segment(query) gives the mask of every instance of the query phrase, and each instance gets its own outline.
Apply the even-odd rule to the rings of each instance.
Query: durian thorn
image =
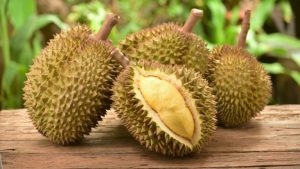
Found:
[[[250,27],[250,18],[251,12],[250,10],[246,10],[244,14],[244,17],[242,23],[242,28],[240,33],[238,37],[238,41],[237,46],[241,48],[245,48],[246,46],[246,39],[248,31]]]
[[[193,8],[190,13],[190,14],[183,27],[182,26],[182,31],[185,32],[190,33],[198,20],[199,19],[201,19],[203,15],[203,11],[195,8]]]
[[[111,56],[123,66],[124,68],[128,66],[129,65],[129,61],[127,57],[117,48],[113,48],[115,49],[111,52]]]
[[[98,32],[98,33],[95,34],[93,38],[96,40],[99,40],[106,41],[112,29],[117,23],[120,17],[117,14],[109,13],[106,16],[106,17],[102,26]]]

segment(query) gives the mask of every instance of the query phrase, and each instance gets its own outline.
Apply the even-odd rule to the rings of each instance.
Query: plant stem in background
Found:
[[[7,27],[7,23],[5,9],[7,2],[7,0],[5,0],[2,3],[0,11],[0,15],[1,19],[0,18],[1,26],[1,36],[2,52],[4,59],[4,65],[7,66],[9,64],[10,60],[10,54],[9,41],[9,37]]]
[[[4,81],[3,78],[5,70],[5,66],[6,67],[9,65],[10,61],[10,53],[9,40],[9,36],[7,28],[7,24],[6,15],[5,9],[7,5],[7,0],[4,0],[0,2],[0,21],[1,39],[2,55],[3,57],[1,62],[2,62],[0,73],[0,100],[1,100],[0,104],[0,108],[3,107],[3,98],[4,100],[3,91],[3,85]]]

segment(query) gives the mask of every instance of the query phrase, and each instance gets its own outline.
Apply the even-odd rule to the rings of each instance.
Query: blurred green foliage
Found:
[[[56,15],[36,15],[36,4],[35,0],[28,0],[24,1],[14,0],[0,0],[0,6],[1,24],[0,28],[1,32],[1,43],[2,53],[4,64],[4,72],[1,81],[2,82],[1,95],[0,99],[2,108],[15,108],[22,107],[22,89],[24,85],[25,74],[29,69],[29,65],[31,65],[34,58],[40,51],[42,48],[41,41],[41,37],[39,30],[46,25],[50,23],[54,23],[61,28],[66,28],[67,25],[62,22]],[[12,26],[13,30],[9,30]]]
[[[223,1],[219,0],[206,1],[200,0],[192,1],[172,0],[145,1],[147,0],[133,1],[93,1],[69,0],[64,3],[71,9],[63,23],[56,14],[49,14],[37,15],[37,4],[35,0],[28,0],[24,1],[16,0],[0,0],[0,22],[1,54],[4,64],[4,72],[1,81],[1,104],[2,108],[17,108],[22,107],[22,89],[24,85],[25,73],[29,71],[29,66],[42,48],[42,35],[40,29],[51,23],[54,24],[61,29],[65,29],[69,26],[78,23],[86,24],[95,31],[99,29],[105,17],[106,12],[113,12],[118,13],[121,17],[121,21],[109,36],[115,45],[127,35],[145,28],[150,27],[165,22],[174,21],[182,24],[189,14],[190,9],[197,7],[204,10],[204,19],[194,28],[194,32],[207,41],[209,48],[216,46],[214,45],[229,44],[234,45],[240,29],[240,7],[235,4],[230,11],[230,20],[227,16],[228,12]],[[263,27],[265,23],[269,21],[275,6],[275,0],[265,0],[260,2],[256,8],[252,13],[251,24],[251,28],[248,34],[247,42],[249,52],[258,58],[264,55],[271,55],[274,57],[289,59],[296,63],[300,66],[300,41],[294,37],[278,33],[266,33]],[[262,63],[268,72],[272,74],[286,74],[292,78],[300,85],[300,73],[295,70],[291,70],[280,63]],[[285,22],[290,22],[292,17],[292,12],[290,4],[288,0],[283,0],[279,2]]]

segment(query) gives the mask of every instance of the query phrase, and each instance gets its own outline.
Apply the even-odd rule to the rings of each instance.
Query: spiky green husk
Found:
[[[171,64],[184,65],[188,67],[191,67],[203,74],[207,71],[207,65],[208,57],[210,53],[205,42],[195,35],[181,31],[181,27],[175,24],[171,23],[167,23],[148,29],[127,36],[125,40],[121,41],[119,45],[122,52],[129,57],[129,60],[136,62],[142,59],[150,60],[154,60],[159,62],[163,64]]]
[[[53,142],[60,144],[70,144],[82,139],[85,134],[89,134],[92,127],[96,126],[99,120],[105,115],[106,111],[110,106],[111,101],[110,99],[111,93],[110,89],[116,76],[121,69],[119,65],[110,57],[111,47],[103,42],[94,41],[91,37],[91,32],[86,26],[76,26],[67,31],[64,31],[51,40],[48,45],[35,60],[28,73],[24,89],[24,94],[25,106],[28,110],[30,117],[38,131],[48,138]]]
[[[216,129],[215,104],[214,97],[211,93],[211,89],[208,85],[207,81],[203,79],[201,75],[193,70],[176,66],[168,66],[155,63],[144,62],[140,62],[138,66],[131,66],[130,68],[126,68],[119,76],[113,87],[113,108],[115,109],[122,121],[129,131],[140,144],[153,151],[172,156],[183,156],[201,149],[211,138]],[[169,134],[160,129],[159,125],[155,123],[153,119],[149,117],[147,110],[143,106],[142,102],[137,98],[134,89],[133,84],[134,70],[137,68],[141,68],[146,71],[154,71],[158,70],[169,75],[175,75],[177,79],[180,79],[182,83],[182,87],[189,91],[195,103],[198,117],[202,122],[200,128],[200,138],[196,145],[191,148],[175,139]]]
[[[209,59],[209,69],[207,77],[211,87],[213,88],[213,92],[216,96],[217,104],[217,117],[219,125],[227,127],[237,127],[244,124],[259,113],[269,101],[271,94],[271,83],[269,77],[263,68],[258,62],[258,61],[242,48],[227,46],[216,47],[213,51]]]
[[[163,26],[154,26],[156,27],[143,29],[141,31],[137,32],[127,35],[125,39],[120,41],[119,43],[119,47],[122,52],[126,54],[132,53],[133,51],[143,43],[148,40],[158,35],[165,30]],[[168,24],[164,24],[162,25],[166,25]]]

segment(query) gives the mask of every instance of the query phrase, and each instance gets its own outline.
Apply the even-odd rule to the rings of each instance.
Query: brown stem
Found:
[[[244,14],[244,17],[242,23],[242,29],[238,37],[238,41],[237,46],[241,48],[245,48],[246,44],[246,39],[248,31],[250,27],[250,18],[251,12],[250,10],[246,10]]]
[[[111,52],[111,56],[117,61],[125,68],[125,67],[129,66],[129,62],[128,58],[118,49],[116,48]]]
[[[112,29],[117,23],[119,19],[119,16],[115,14],[111,13],[108,13],[106,17],[102,26],[98,32],[98,33],[95,34],[93,38],[97,40],[103,40],[103,41],[107,40],[108,37]]]
[[[203,11],[198,9],[195,9],[195,8],[191,10],[190,14],[183,27],[182,26],[182,31],[185,32],[190,33],[195,25],[198,19],[201,19],[203,15]]]
[[[113,46],[111,42],[108,40],[107,39],[112,29],[117,23],[119,19],[119,16],[115,14],[111,13],[108,13],[101,28],[100,29],[96,34],[91,37],[96,40],[103,41],[107,42],[109,45]],[[129,61],[128,61],[127,57],[124,56],[122,52],[121,52],[116,48],[114,47],[113,51],[111,53],[111,57],[112,57],[117,61],[124,67],[126,67],[129,65]]]

